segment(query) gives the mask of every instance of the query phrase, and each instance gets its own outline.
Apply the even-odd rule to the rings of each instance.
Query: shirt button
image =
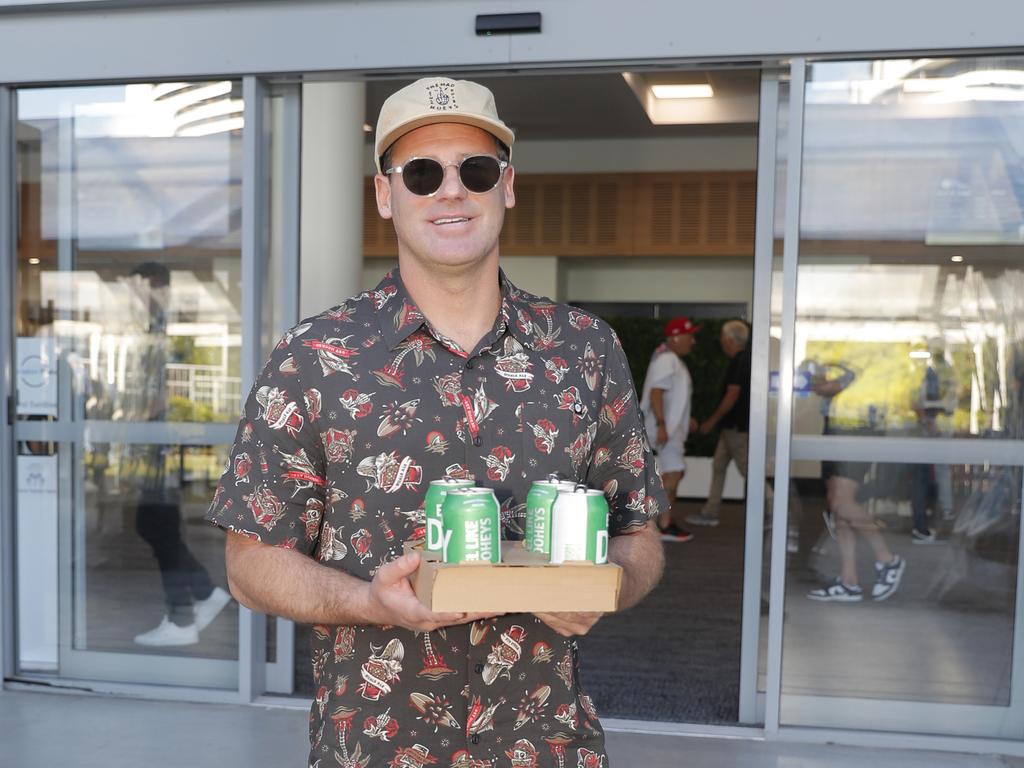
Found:
[[[471,739],[472,744],[476,745],[479,744],[480,739],[479,735],[475,734],[474,734]]]
[[[482,442],[481,437],[477,436],[473,438],[473,442],[474,446],[478,447],[481,446]]]
[[[484,668],[484,664],[476,664],[475,669],[475,673],[480,674],[481,674]]]
[[[472,360],[467,360],[465,367],[468,371],[474,368],[474,364]]]

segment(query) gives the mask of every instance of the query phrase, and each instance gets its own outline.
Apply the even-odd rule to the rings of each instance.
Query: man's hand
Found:
[[[599,612],[568,612],[566,613],[536,613],[537,618],[561,635],[565,637],[584,635],[591,629],[604,614]]]
[[[667,428],[663,424],[657,427],[656,440],[656,445],[660,447],[666,444],[668,439],[668,435],[666,429]]]
[[[689,431],[694,432],[698,431],[699,427],[699,423],[695,418],[691,417],[689,420]]]
[[[253,540],[245,534],[229,532],[226,539],[225,562],[231,594],[244,606],[269,615],[281,616],[303,624],[352,625],[393,625],[423,631],[447,625],[470,622],[492,614],[434,613],[423,606],[416,597],[408,578],[419,567],[419,553],[411,553],[381,566],[372,581],[368,582],[352,575],[323,565],[302,553]]]
[[[664,549],[654,522],[649,520],[644,526],[623,535],[610,537],[608,558],[609,562],[616,563],[622,568],[622,580],[619,593],[618,610],[624,610],[634,606],[655,587],[661,576],[664,564]],[[604,614],[598,612],[565,612],[561,613],[536,613],[536,617],[564,637],[586,634]]]
[[[410,552],[381,566],[370,583],[369,594],[369,618],[373,624],[398,626],[417,631],[431,631],[443,626],[466,623],[494,616],[488,613],[436,613],[429,610],[419,600],[407,578],[417,570],[421,556],[415,552]]]
[[[715,423],[709,420],[704,422],[700,424],[698,432],[702,435],[706,435],[710,433],[715,427]]]

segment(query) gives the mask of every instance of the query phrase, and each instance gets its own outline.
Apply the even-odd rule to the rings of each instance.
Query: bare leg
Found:
[[[672,510],[676,499],[676,490],[679,483],[682,479],[684,475],[684,471],[665,472],[660,476],[669,502],[669,506],[658,516],[657,523],[658,527],[663,529],[673,522]]]
[[[878,562],[887,563],[893,562],[893,555],[873,519],[862,504],[855,499],[859,485],[855,480],[841,476],[831,476],[827,483],[828,505],[836,516],[837,532],[841,562],[840,578],[850,587],[859,584],[856,569],[856,534],[861,534],[871,547]]]

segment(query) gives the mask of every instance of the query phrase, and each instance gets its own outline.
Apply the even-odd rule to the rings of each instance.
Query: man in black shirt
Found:
[[[712,415],[699,426],[700,434],[708,434],[717,426],[721,427],[713,461],[713,472],[709,496],[700,513],[687,516],[686,521],[693,525],[715,526],[719,524],[720,509],[726,473],[730,460],[735,461],[738,470],[745,478],[747,471],[748,437],[750,400],[749,389],[751,370],[751,354],[748,348],[749,327],[741,320],[732,320],[723,325],[720,338],[721,347],[730,360],[723,380],[721,401]]]

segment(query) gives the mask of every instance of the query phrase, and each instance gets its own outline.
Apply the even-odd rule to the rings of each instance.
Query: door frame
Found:
[[[1024,670],[1024,634],[1019,629],[1024,621],[1024,548],[1018,538],[1018,548],[1011,671],[1012,677],[1009,706],[962,705],[899,700],[783,694],[782,677],[790,473],[791,461],[808,460],[932,464],[939,463],[990,464],[1002,467],[1024,467],[1024,441],[941,438],[833,436],[794,436],[792,426],[796,340],[804,122],[809,61],[797,57],[791,62],[787,148],[785,216],[782,268],[781,341],[775,447],[775,483],[771,553],[767,672],[764,726],[768,736],[791,731],[798,734],[809,728],[837,729],[829,733],[876,728],[881,716],[888,720],[898,729],[923,734],[928,731],[940,734],[963,729],[966,722],[976,731],[971,737],[925,736],[920,737],[952,744],[972,739],[1019,739],[1024,737]],[[1008,740],[1010,754],[1024,753],[1022,742]],[[782,725],[782,720],[799,723],[794,726]]]

